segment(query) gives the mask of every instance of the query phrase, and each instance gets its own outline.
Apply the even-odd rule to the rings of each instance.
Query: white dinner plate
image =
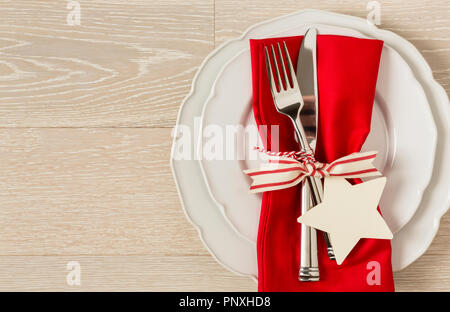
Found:
[[[268,37],[278,29],[278,33],[296,23],[333,25],[357,30],[369,37],[381,39],[400,54],[410,66],[416,78],[424,89],[438,128],[438,143],[435,169],[433,171],[431,182],[425,193],[418,210],[408,224],[397,233],[392,241],[394,270],[400,270],[416,260],[429,246],[438,229],[440,217],[447,211],[450,199],[448,187],[450,179],[450,164],[443,161],[450,158],[449,118],[450,114],[448,98],[444,90],[433,78],[430,68],[421,55],[409,42],[390,32],[378,29],[360,18],[314,10],[305,10],[253,26],[239,38],[228,42],[220,46],[205,59],[195,76],[192,87],[179,112],[177,124],[193,131],[199,126],[194,122],[200,116],[213,84],[222,67],[242,50],[251,36]],[[219,209],[203,178],[199,163],[196,159],[186,160],[176,160],[174,156],[182,143],[179,126],[174,135],[174,141],[172,149],[171,166],[184,210],[188,218],[198,231],[205,246],[218,262],[234,272],[253,277],[257,276],[255,244],[237,234]],[[192,140],[189,147],[192,152],[197,149],[197,140]]]
[[[415,78],[409,66],[397,52],[388,46],[384,45],[381,58],[370,133],[363,147],[363,151],[379,151],[374,166],[388,178],[380,203],[381,211],[391,231],[395,233],[408,222],[416,210],[431,176],[435,156],[436,138],[436,127],[424,91]],[[213,196],[233,226],[246,238],[256,243],[258,228],[261,199],[261,194],[248,194],[249,179],[241,170],[260,167],[257,162],[248,160],[248,152],[256,142],[247,140],[244,144],[237,144],[236,155],[247,155],[247,160],[227,160],[224,153],[223,158],[211,160],[203,157],[201,147],[198,151],[205,178]],[[233,58],[223,67],[216,80],[210,96],[203,109],[201,128],[205,132],[212,124],[228,134],[227,139],[231,140],[244,134],[238,132],[234,137],[225,131],[227,126],[240,125],[257,133],[251,107],[252,95],[251,62],[249,45]],[[327,25],[314,25],[320,34],[331,34],[367,38],[355,30]],[[282,37],[294,34],[304,34],[311,25],[300,24],[270,36]],[[209,138],[201,135],[199,147],[205,146]],[[422,142],[420,148],[430,153],[418,153],[417,142]]]

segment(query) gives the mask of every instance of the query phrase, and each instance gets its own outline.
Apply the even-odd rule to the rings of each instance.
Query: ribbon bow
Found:
[[[251,177],[253,182],[250,188],[250,193],[255,193],[282,189],[294,186],[301,182],[305,177],[310,176],[321,178],[332,176],[339,176],[345,178],[356,178],[378,176],[382,174],[374,167],[372,163],[376,156],[377,152],[372,152],[354,153],[338,159],[328,164],[316,161],[313,155],[302,152],[281,152],[277,153],[260,150],[269,155],[269,162],[258,169],[254,169],[244,170],[244,173]]]

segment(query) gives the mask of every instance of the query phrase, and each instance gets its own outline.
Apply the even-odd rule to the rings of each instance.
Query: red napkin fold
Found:
[[[297,221],[300,211],[300,195],[299,186],[286,189],[263,193],[257,245],[258,265],[259,276],[258,281],[258,291],[394,291],[391,261],[391,251],[390,240],[363,239],[359,242],[340,266],[328,259],[322,232],[318,232],[318,242],[320,277],[320,282],[298,282],[299,260],[300,225]],[[383,42],[379,40],[362,39],[335,35],[318,35],[317,40],[317,64],[319,95],[319,110],[316,160],[323,162],[331,162],[338,158],[360,150],[370,130],[371,117],[379,65]],[[253,112],[258,125],[279,125],[279,151],[299,150],[298,144],[294,138],[294,129],[289,119],[276,111],[269,86],[264,57],[264,46],[285,40],[295,68],[302,36],[256,40],[250,40],[253,84]],[[268,128],[266,149],[271,150],[270,126]]]

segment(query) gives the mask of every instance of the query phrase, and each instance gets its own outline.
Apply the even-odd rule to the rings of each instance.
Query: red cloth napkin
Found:
[[[391,248],[389,240],[363,239],[359,242],[340,266],[328,259],[322,232],[318,232],[318,242],[320,277],[320,282],[298,282],[299,259],[300,225],[297,221],[300,211],[300,195],[299,186],[286,189],[263,193],[257,245],[259,284],[259,291],[394,291],[391,261]],[[317,49],[319,100],[319,114],[316,159],[322,162],[330,162],[338,158],[360,150],[370,130],[371,117],[379,64],[383,41],[331,35],[318,35],[317,40]],[[298,144],[294,138],[294,129],[289,119],[276,111],[270,91],[264,58],[264,46],[285,40],[295,68],[302,37],[303,36],[257,40],[250,40],[253,84],[253,109],[257,125],[279,125],[279,151],[299,150]],[[379,269],[380,285],[370,285],[367,281],[369,273],[375,269],[369,263],[376,260],[380,265]],[[270,127],[266,127],[269,131],[266,149],[270,150]]]

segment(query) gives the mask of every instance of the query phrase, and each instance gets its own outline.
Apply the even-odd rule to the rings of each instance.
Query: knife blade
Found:
[[[318,96],[317,91],[317,71],[316,46],[317,30],[314,28],[309,28],[302,41],[298,56],[297,69],[297,79],[304,103],[300,116],[300,119],[305,130],[308,142],[314,151],[316,136],[317,138],[317,100]]]

